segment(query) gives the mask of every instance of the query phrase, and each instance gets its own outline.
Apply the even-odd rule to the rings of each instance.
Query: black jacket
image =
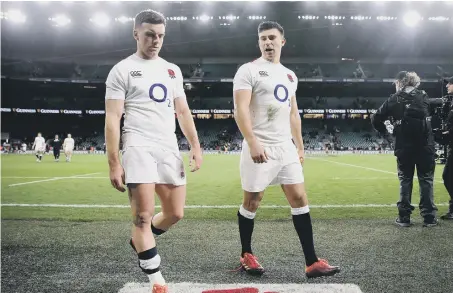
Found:
[[[53,148],[56,150],[60,150],[62,145],[62,143],[60,139],[56,140],[57,139],[54,139],[51,144],[52,144]]]
[[[401,127],[399,123],[403,117],[405,109],[405,104],[400,101],[412,101],[415,99],[419,99],[421,105],[426,118],[430,116],[430,100],[426,92],[412,87],[406,87],[389,97],[371,118],[371,123],[376,130],[384,135],[387,131],[384,121],[389,120],[393,121],[394,129],[393,134],[395,138],[395,155],[404,150],[412,151],[423,150],[427,150],[434,153],[434,138],[429,119],[426,119],[428,127],[428,132],[423,143],[416,145],[403,136],[401,131]]]
[[[449,106],[449,111],[447,117],[447,128],[449,140],[449,144],[453,149],[453,99],[451,99],[451,102]]]

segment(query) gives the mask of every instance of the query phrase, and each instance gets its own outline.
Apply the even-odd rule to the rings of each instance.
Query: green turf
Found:
[[[45,156],[42,163],[36,163],[32,155],[2,155],[1,184],[2,203],[53,204],[107,204],[128,205],[127,194],[118,192],[111,187],[108,177],[108,167],[105,156],[100,155],[74,155],[72,163],[54,162],[51,156]],[[395,174],[396,170],[395,158],[391,155],[346,155],[348,156],[308,158],[304,166],[304,172],[310,205],[390,204],[395,204],[398,199],[399,184]],[[205,155],[202,169],[195,173],[188,173],[187,205],[227,205],[240,206],[242,195],[239,174],[239,155]],[[91,208],[87,209],[67,208],[24,207],[2,207],[2,219],[53,219],[89,221],[96,220],[127,220],[130,216],[129,209],[111,208]],[[312,216],[322,218],[382,218],[396,215],[396,208],[312,208]],[[229,209],[189,209],[185,211],[186,218],[207,219],[234,219],[236,208]],[[274,186],[267,189],[262,205],[288,205],[279,186]],[[442,182],[441,175],[443,166],[438,165],[436,170],[435,197],[436,203],[446,203],[449,199]],[[286,219],[290,216],[288,209],[260,209],[257,216],[264,219]],[[9,185],[51,179],[57,177],[66,177],[95,173],[84,179],[70,178],[13,186]],[[418,203],[418,181],[414,181],[414,205]],[[439,206],[440,212],[446,211],[447,207]],[[13,177],[44,177],[42,178],[11,178]],[[377,169],[375,170],[364,169],[356,166]]]

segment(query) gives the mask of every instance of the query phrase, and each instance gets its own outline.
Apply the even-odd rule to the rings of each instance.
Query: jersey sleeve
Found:
[[[175,73],[176,77],[175,81],[174,98],[174,99],[179,98],[181,98],[186,99],[186,95],[184,89],[184,85],[183,76],[180,68],[178,67],[180,66],[175,66]]]
[[[105,99],[124,100],[126,95],[126,82],[124,77],[120,69],[118,64],[117,64],[110,71],[106,81],[106,92]]]
[[[249,63],[242,65],[238,70],[233,80],[233,91],[242,90],[252,90],[253,86],[252,76],[251,69]]]

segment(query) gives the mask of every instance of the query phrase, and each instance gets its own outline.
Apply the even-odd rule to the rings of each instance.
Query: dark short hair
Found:
[[[261,22],[258,27],[258,33],[260,33],[267,30],[274,29],[274,28],[277,29],[284,37],[284,30],[282,26],[278,23],[274,21],[263,21],[265,22]]]
[[[138,27],[140,25],[144,23],[157,24],[162,24],[166,27],[166,20],[165,16],[161,13],[153,10],[146,10],[139,12],[135,17],[134,23],[134,27]]]

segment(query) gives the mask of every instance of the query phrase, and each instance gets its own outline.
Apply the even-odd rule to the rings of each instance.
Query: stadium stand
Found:
[[[302,63],[282,63],[293,71],[300,78],[332,77],[351,78],[394,78],[397,73],[402,70],[416,71],[421,78],[439,78],[449,76],[453,74],[453,65],[440,63],[436,64],[406,64],[402,63],[388,64],[361,63],[347,61],[349,62],[312,64]],[[2,66],[2,74],[11,77],[28,77],[61,78],[100,79],[105,80],[110,70],[114,64],[100,64],[88,65],[72,63],[46,62],[41,61],[22,63],[24,62],[9,64],[7,60]],[[185,78],[197,77],[214,78],[232,78],[236,72],[241,63],[237,62],[232,64],[201,63],[193,65],[189,64],[179,64]]]

